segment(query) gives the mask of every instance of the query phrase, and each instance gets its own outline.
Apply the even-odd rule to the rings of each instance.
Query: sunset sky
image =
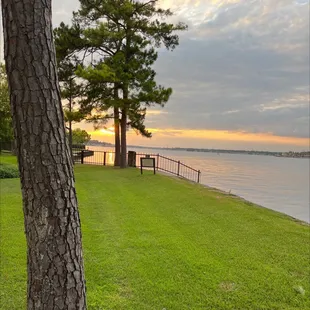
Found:
[[[277,150],[309,150],[309,0],[161,0],[162,6],[173,10],[176,14],[171,20],[187,22],[190,30],[180,35],[180,46],[173,52],[160,50],[159,58],[155,66],[158,83],[173,88],[173,95],[164,109],[153,108],[147,116],[146,125],[153,133],[153,139],[145,139],[129,131],[128,144],[155,146],[214,148],[223,148]],[[61,21],[70,22],[72,11],[78,8],[78,0],[53,0],[53,22],[56,27]],[[93,139],[113,142],[113,135],[105,130],[94,132],[92,125],[77,125],[90,131]]]

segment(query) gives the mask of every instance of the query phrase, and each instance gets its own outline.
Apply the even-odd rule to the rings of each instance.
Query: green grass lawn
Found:
[[[81,215],[87,288],[88,305],[90,310],[109,309],[161,310],[204,309],[310,309],[309,260],[309,227],[286,216],[175,178],[147,173],[141,176],[136,169],[119,169],[77,165],[75,169],[77,190]],[[19,179],[0,180],[1,198],[0,215],[1,231],[1,247],[0,310],[25,309],[26,271],[26,254]]]
[[[0,153],[0,164],[17,164],[17,158],[14,156],[13,156],[9,153]]]
[[[0,153],[0,179],[11,178],[15,178],[19,177],[19,172],[17,166],[17,161],[16,157],[12,156],[8,153]]]

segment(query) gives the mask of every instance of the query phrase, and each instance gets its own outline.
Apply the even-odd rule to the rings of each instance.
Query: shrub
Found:
[[[4,164],[0,164],[0,179],[13,178],[17,178],[19,177],[19,173],[18,169],[16,165]]]

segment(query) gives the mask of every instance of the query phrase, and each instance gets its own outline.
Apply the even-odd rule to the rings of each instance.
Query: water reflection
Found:
[[[87,149],[95,151],[94,155],[89,157],[85,157],[84,162],[87,164],[107,165],[111,166],[114,165],[114,161],[115,157],[114,150],[110,148],[104,148],[96,146],[90,146],[92,147],[87,147]]]

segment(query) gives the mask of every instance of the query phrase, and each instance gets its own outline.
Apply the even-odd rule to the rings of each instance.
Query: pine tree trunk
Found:
[[[72,161],[73,165],[74,164],[73,149],[72,134],[72,122],[70,119],[69,124],[69,146],[70,154]]]
[[[69,144],[70,154],[72,161],[73,165],[74,164],[73,149],[72,143],[73,145],[72,138],[72,123],[71,116],[70,114],[69,125]],[[71,114],[72,110],[72,97],[70,94],[69,103],[69,111]],[[70,79],[70,89],[71,87],[72,79],[71,81]]]
[[[127,132],[127,113],[126,108],[123,108],[121,112],[122,113],[121,122],[121,166],[119,167],[124,168],[128,167],[127,166],[127,140],[126,136]]]
[[[115,143],[115,155],[114,166],[120,166],[120,160],[121,162],[120,155],[120,126],[119,109],[117,105],[117,101],[119,98],[119,93],[118,95],[119,90],[119,86],[118,83],[115,83],[114,86],[114,97],[116,107],[115,105],[114,109],[114,123]]]
[[[114,122],[115,140],[115,157],[114,166],[120,166],[120,125],[119,112],[118,108],[114,108]]]
[[[17,150],[22,190],[25,230],[27,245],[27,270],[28,274],[27,309],[45,310],[50,309],[86,309],[85,285],[82,252],[80,222],[75,190],[72,163],[65,133],[64,120],[56,72],[56,65],[52,34],[51,15],[51,0],[2,0],[2,11],[4,30],[6,67],[9,81],[14,131],[17,143]]]
[[[120,166],[120,160],[121,162],[120,155],[120,124],[119,113],[119,109],[116,105],[116,107],[114,107],[114,124],[115,142],[115,155],[114,166]],[[114,98],[116,102],[119,98],[118,93],[118,85],[119,84],[115,83],[114,88]]]

